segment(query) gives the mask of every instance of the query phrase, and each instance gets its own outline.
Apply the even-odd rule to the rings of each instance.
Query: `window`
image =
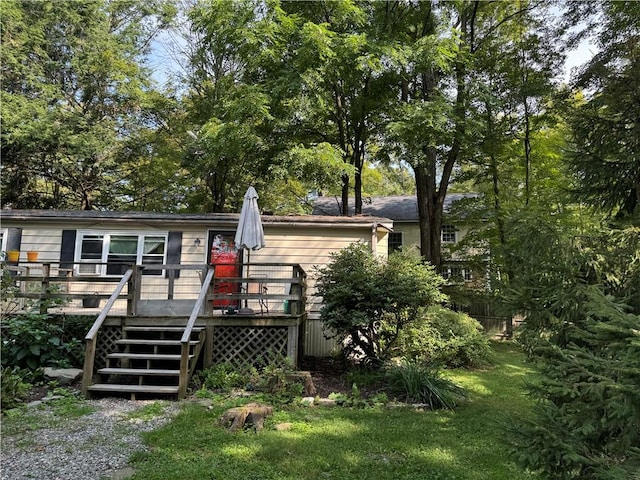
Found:
[[[148,235],[142,234],[117,233],[111,234],[91,232],[79,232],[79,251],[76,256],[79,264],[78,273],[83,274],[118,276],[124,274],[131,264],[142,265],[160,265],[165,263],[165,255],[167,240],[166,235],[152,234]],[[148,268],[143,270],[143,275],[162,275],[162,269],[152,269]],[[107,265],[95,265],[95,263],[104,263]]]
[[[389,254],[395,251],[400,250],[403,244],[403,237],[402,232],[390,232],[388,240],[388,252]]]
[[[463,269],[463,278],[465,282],[469,282],[473,280],[473,276],[471,270],[467,268],[468,269]]]
[[[441,235],[441,239],[443,243],[455,243],[456,241],[456,228],[452,225],[451,225],[446,224],[442,226]]]

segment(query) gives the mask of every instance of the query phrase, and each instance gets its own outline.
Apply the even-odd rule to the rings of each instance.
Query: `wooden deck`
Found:
[[[83,391],[86,396],[101,394],[155,395],[184,397],[191,377],[196,370],[221,362],[241,364],[255,362],[265,357],[279,355],[288,357],[294,364],[298,364],[305,321],[306,273],[296,264],[251,264],[251,276],[216,277],[216,265],[153,265],[154,272],[162,271],[163,275],[145,275],[145,267],[131,265],[120,278],[77,275],[78,269],[52,264],[14,265],[12,273],[17,290],[15,299],[39,302],[39,311],[43,313],[95,315],[96,320],[85,338],[86,346],[83,382]],[[85,307],[87,297],[99,299],[99,307]],[[249,271],[239,267],[238,272]]]

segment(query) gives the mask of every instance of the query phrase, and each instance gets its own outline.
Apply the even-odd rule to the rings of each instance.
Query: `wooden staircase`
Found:
[[[187,385],[195,368],[205,341],[205,328],[194,327],[191,332],[191,337],[184,350],[181,338],[185,329],[181,327],[155,326],[124,326],[122,339],[116,341],[116,351],[107,354],[105,368],[101,368],[96,371],[99,381],[88,386],[88,394],[130,394],[131,399],[135,400],[137,395],[149,397],[170,396],[180,398],[185,395]],[[182,364],[183,359],[186,363]]]

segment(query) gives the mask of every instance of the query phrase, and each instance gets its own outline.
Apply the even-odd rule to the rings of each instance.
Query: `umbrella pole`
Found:
[[[249,278],[250,258],[250,249],[247,249],[248,257],[247,264],[247,268],[246,277]],[[245,282],[245,291],[248,295],[248,285],[250,284],[247,282],[249,281]],[[245,309],[249,308],[248,307],[248,298],[245,298]]]

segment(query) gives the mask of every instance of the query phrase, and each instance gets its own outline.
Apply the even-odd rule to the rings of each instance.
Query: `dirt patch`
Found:
[[[311,371],[312,380],[316,389],[317,396],[321,398],[326,398],[332,393],[351,393],[351,386],[347,386],[347,383],[343,375],[338,373],[316,372]]]
[[[305,358],[302,363],[302,369],[310,371],[313,382],[317,391],[317,397],[326,398],[332,393],[337,393],[352,394],[353,384],[349,379],[345,366],[330,358]],[[385,386],[381,383],[368,385],[357,385],[362,397],[367,398],[379,393],[385,390]]]
[[[70,391],[75,392],[80,392],[82,384],[81,383],[81,379],[74,383],[74,384],[62,387],[58,386],[53,387],[53,386],[49,384],[33,385],[30,390],[25,400],[25,403],[41,400],[45,397],[49,396],[54,394],[54,390],[58,388],[63,388]]]

